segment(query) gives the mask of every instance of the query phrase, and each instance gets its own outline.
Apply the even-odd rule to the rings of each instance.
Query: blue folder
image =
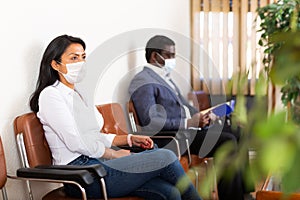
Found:
[[[232,101],[221,104],[215,106],[206,110],[200,112],[206,113],[206,112],[210,111],[216,115],[216,116],[221,117],[231,114],[233,112],[235,104],[235,101],[234,100],[230,100]]]
[[[222,104],[212,109],[211,112],[215,114],[216,116],[223,117],[223,116],[231,114],[233,112],[233,108],[227,104]]]

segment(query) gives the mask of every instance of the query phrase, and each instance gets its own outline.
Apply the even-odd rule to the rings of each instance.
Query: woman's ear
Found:
[[[52,60],[51,62],[51,66],[54,70],[59,71],[59,67],[60,67],[59,63],[56,62],[58,61]]]

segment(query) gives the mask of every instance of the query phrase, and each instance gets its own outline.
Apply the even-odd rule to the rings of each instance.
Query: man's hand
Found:
[[[202,128],[207,125],[208,125],[210,121],[209,112],[204,114],[202,114],[199,112],[195,114],[194,114],[191,119],[188,119],[187,122],[187,127],[198,127]]]
[[[132,135],[131,137],[132,143],[135,147],[136,146],[140,147],[144,149],[149,149],[153,148],[154,144],[152,139],[150,137],[146,136],[136,135]]]

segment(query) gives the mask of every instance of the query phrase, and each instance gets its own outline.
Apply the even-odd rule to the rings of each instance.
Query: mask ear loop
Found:
[[[57,63],[65,66],[67,65],[59,61],[56,61]]]
[[[155,58],[155,63],[161,67],[165,67],[163,66],[166,64],[163,65],[159,63],[158,62]],[[156,54],[160,56],[160,57],[164,62],[165,63],[165,60],[159,53],[155,52]]]
[[[59,61],[54,60],[58,63],[58,64],[66,66],[67,65]],[[62,73],[58,68],[57,72],[61,74],[65,74],[63,73]]]

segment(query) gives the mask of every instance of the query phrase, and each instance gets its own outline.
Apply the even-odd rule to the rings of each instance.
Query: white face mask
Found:
[[[164,70],[165,70],[167,74],[171,72],[176,66],[176,60],[175,58],[167,59],[163,58],[160,54],[156,53],[164,60],[165,63],[164,66],[162,66]],[[158,63],[156,60],[157,64],[158,64]]]
[[[165,65],[164,66],[168,72],[171,72],[176,66],[176,59],[174,58],[170,59],[165,59],[164,62],[165,60]]]
[[[65,74],[60,72],[68,82],[72,84],[81,82],[83,79],[86,73],[86,68],[84,67],[83,66],[85,62],[83,61],[74,63],[66,64],[65,65],[67,69],[67,73]]]

